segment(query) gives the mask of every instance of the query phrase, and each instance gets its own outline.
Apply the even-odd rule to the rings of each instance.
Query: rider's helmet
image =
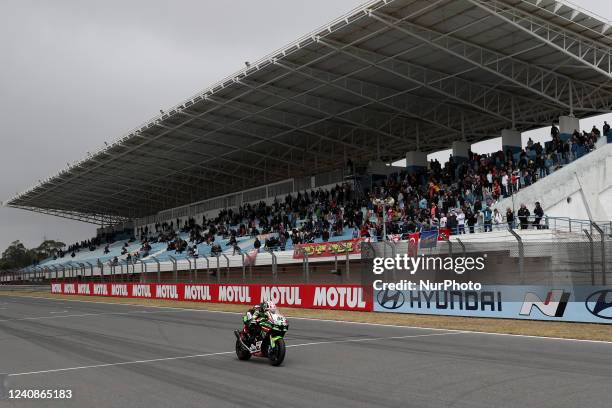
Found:
[[[264,312],[268,312],[275,313],[277,309],[276,306],[276,305],[273,301],[267,300],[269,301],[262,302],[260,306],[261,310]]]

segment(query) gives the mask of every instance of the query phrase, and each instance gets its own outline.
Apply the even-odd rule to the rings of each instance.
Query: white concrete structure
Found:
[[[509,207],[517,210],[522,202],[532,211],[536,201],[540,202],[547,216],[556,217],[567,217],[601,222],[612,220],[612,144],[605,144],[583,157],[569,164],[529,187],[522,189],[512,197],[501,200],[494,207],[502,211]]]

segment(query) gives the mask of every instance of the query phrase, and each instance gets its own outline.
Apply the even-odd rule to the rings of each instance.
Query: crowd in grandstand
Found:
[[[112,233],[102,234],[90,239],[75,243],[71,245],[67,246],[66,250],[60,249],[54,254],[53,259],[63,258],[67,256],[73,258],[81,251],[88,251],[92,252],[99,248],[103,244],[105,244],[104,254],[109,253],[109,245],[121,238],[121,236],[126,232],[119,232],[117,233]],[[126,253],[122,253],[123,256]]]
[[[575,132],[568,138],[562,138],[558,129],[554,124],[551,129],[551,141],[544,144],[532,142],[531,138],[520,152],[500,151],[490,154],[469,153],[467,159],[451,158],[442,166],[436,159],[430,162],[428,168],[421,171],[404,171],[390,176],[370,189],[356,191],[351,184],[338,185],[328,190],[318,189],[287,196],[268,205],[264,202],[244,204],[236,209],[222,209],[216,217],[172,221],[156,224],[153,231],[146,227],[139,228],[140,249],[133,253],[128,252],[128,243],[121,249],[121,255],[134,262],[149,255],[152,243],[165,243],[167,251],[197,257],[199,244],[209,244],[212,255],[220,255],[228,246],[234,254],[242,252],[237,242],[239,237],[254,237],[253,247],[258,250],[285,249],[289,240],[294,244],[311,243],[317,239],[326,241],[335,236],[345,236],[348,228],[352,237],[384,239],[384,234],[405,238],[408,233],[437,229],[447,229],[453,234],[461,234],[515,228],[543,228],[544,211],[538,202],[531,211],[523,203],[515,214],[514,208],[507,208],[504,213],[492,208],[496,202],[550,174],[559,168],[591,151],[601,134],[595,126],[590,132]],[[69,246],[66,253],[62,251],[56,256],[63,257],[68,252],[73,258],[79,250],[94,250],[105,242],[105,253],[109,253],[109,245],[115,237],[108,236],[103,239],[99,237]],[[603,133],[610,134],[610,126],[604,122]],[[214,240],[218,235],[225,238],[223,244]],[[109,262],[118,262],[116,257]]]
[[[515,215],[513,208],[508,208],[504,214],[491,207],[494,203],[533,183],[592,150],[601,133],[594,127],[591,132],[575,132],[568,138],[562,139],[558,129],[554,124],[551,129],[551,141],[543,145],[529,140],[525,148],[517,153],[500,151],[481,155],[470,152],[466,161],[451,157],[443,167],[437,160],[431,161],[428,169],[421,172],[402,172],[388,177],[386,181],[373,187],[371,191],[357,192],[348,184],[339,185],[329,190],[320,189],[286,196],[283,201],[275,200],[270,206],[263,203],[245,204],[237,209],[223,209],[214,220],[203,217],[201,224],[192,218],[182,224],[180,220],[155,225],[155,234],[149,234],[148,228],[140,231],[144,245],[150,240],[168,243],[168,249],[181,253],[187,250],[192,254],[196,245],[204,242],[212,246],[214,254],[222,252],[221,246],[214,242],[217,235],[230,238],[225,245],[234,247],[234,253],[239,250],[235,237],[248,236],[256,237],[254,247],[258,249],[284,248],[289,239],[295,244],[314,242],[318,238],[326,242],[330,237],[343,235],[345,228],[353,229],[352,237],[376,237],[383,240],[383,233],[397,235],[439,228],[449,229],[454,234],[470,233],[506,228],[542,228],[543,210],[538,202],[532,211],[522,204]],[[189,243],[179,237],[177,231],[189,234]],[[609,126],[604,123],[604,134],[609,132]],[[262,248],[260,236],[265,236]]]

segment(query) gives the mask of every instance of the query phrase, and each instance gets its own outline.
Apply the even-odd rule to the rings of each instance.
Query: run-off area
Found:
[[[577,341],[326,321],[290,318],[287,357],[282,367],[274,368],[264,358],[243,362],[235,357],[233,330],[240,327],[240,314],[232,313],[49,299],[1,296],[0,301],[0,372],[8,373],[6,394],[11,390],[72,390],[72,398],[59,400],[25,399],[0,401],[0,406],[151,407],[185,406],[190,407],[271,406],[312,407],[418,406],[423,407],[573,407],[606,406],[612,370],[612,343]]]

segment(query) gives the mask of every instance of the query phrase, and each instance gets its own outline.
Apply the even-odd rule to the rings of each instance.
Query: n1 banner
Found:
[[[294,259],[304,259],[304,251],[307,253],[309,258],[316,257],[330,257],[336,254],[359,254],[361,251],[361,245],[362,239],[357,239],[338,241],[295,245],[293,256]]]
[[[354,285],[261,285],[179,284],[143,284],[121,283],[51,283],[51,292],[55,294],[150,299],[253,305],[267,300],[273,300],[278,306],[285,307],[363,311],[372,311],[372,305],[371,288]]]

